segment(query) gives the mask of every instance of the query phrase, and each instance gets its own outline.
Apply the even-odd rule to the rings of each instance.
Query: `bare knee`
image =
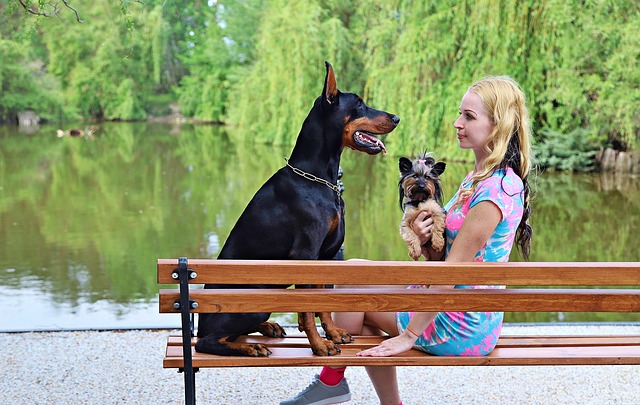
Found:
[[[365,313],[359,312],[339,312],[331,314],[336,326],[345,329],[349,333],[353,335],[361,335],[363,334],[362,330],[364,318]]]
[[[373,332],[378,331],[378,333],[370,333],[374,335],[379,335],[380,330],[392,336],[398,336],[398,330],[396,320],[396,314],[393,312],[366,312],[364,318],[364,326],[369,330]]]

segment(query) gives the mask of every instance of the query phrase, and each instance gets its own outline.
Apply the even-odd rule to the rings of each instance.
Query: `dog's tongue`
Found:
[[[380,146],[383,152],[383,153],[387,153],[387,152],[386,148],[384,144],[381,140],[377,139],[377,145]]]
[[[368,142],[373,144],[381,148],[384,153],[388,152],[387,151],[385,146],[383,142],[379,139],[374,136],[370,135],[366,133],[360,132],[360,133]]]

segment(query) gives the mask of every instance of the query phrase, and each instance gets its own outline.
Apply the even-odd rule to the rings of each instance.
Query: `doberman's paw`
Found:
[[[268,357],[272,352],[265,346],[261,344],[246,344],[239,347],[240,351],[244,353],[244,355],[252,357]]]
[[[316,347],[312,346],[311,348],[313,353],[318,356],[333,356],[339,354],[341,351],[339,347],[331,341],[327,340],[323,340],[321,344]]]
[[[238,356],[261,357],[266,357],[273,353],[263,344],[237,342],[233,341],[228,341],[229,336],[221,338],[207,337],[198,340],[195,347],[197,352],[225,356]]]
[[[326,338],[334,343],[339,344],[344,344],[353,342],[354,338],[344,329],[340,328],[336,328],[327,330],[328,329],[324,323],[322,326],[325,331]]]
[[[264,322],[258,326],[257,331],[263,335],[263,336],[281,338],[285,338],[286,334],[285,330],[278,323],[270,322]]]

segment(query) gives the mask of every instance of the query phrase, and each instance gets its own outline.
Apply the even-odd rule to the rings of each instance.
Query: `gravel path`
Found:
[[[80,332],[0,333],[2,367],[0,371],[0,397],[3,404],[182,404],[183,377],[174,370],[161,367],[166,337],[172,331],[84,331]],[[398,369],[400,388],[405,405],[430,404],[640,404],[640,366],[537,366],[533,367],[402,367]],[[308,368],[246,368],[204,369],[196,373],[198,404],[278,404],[279,400],[289,397],[305,387],[319,370]],[[504,334],[585,334],[640,333],[640,325],[571,326],[505,326]],[[352,404],[378,404],[375,395],[363,367],[351,367],[346,373],[353,395]]]

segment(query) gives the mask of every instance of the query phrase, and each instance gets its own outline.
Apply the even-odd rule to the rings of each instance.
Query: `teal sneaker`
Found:
[[[279,405],[323,405],[336,404],[349,401],[351,398],[351,393],[346,378],[344,378],[335,386],[330,386],[325,384],[319,379],[319,375],[315,374],[313,381],[308,386],[292,399],[281,401]]]

